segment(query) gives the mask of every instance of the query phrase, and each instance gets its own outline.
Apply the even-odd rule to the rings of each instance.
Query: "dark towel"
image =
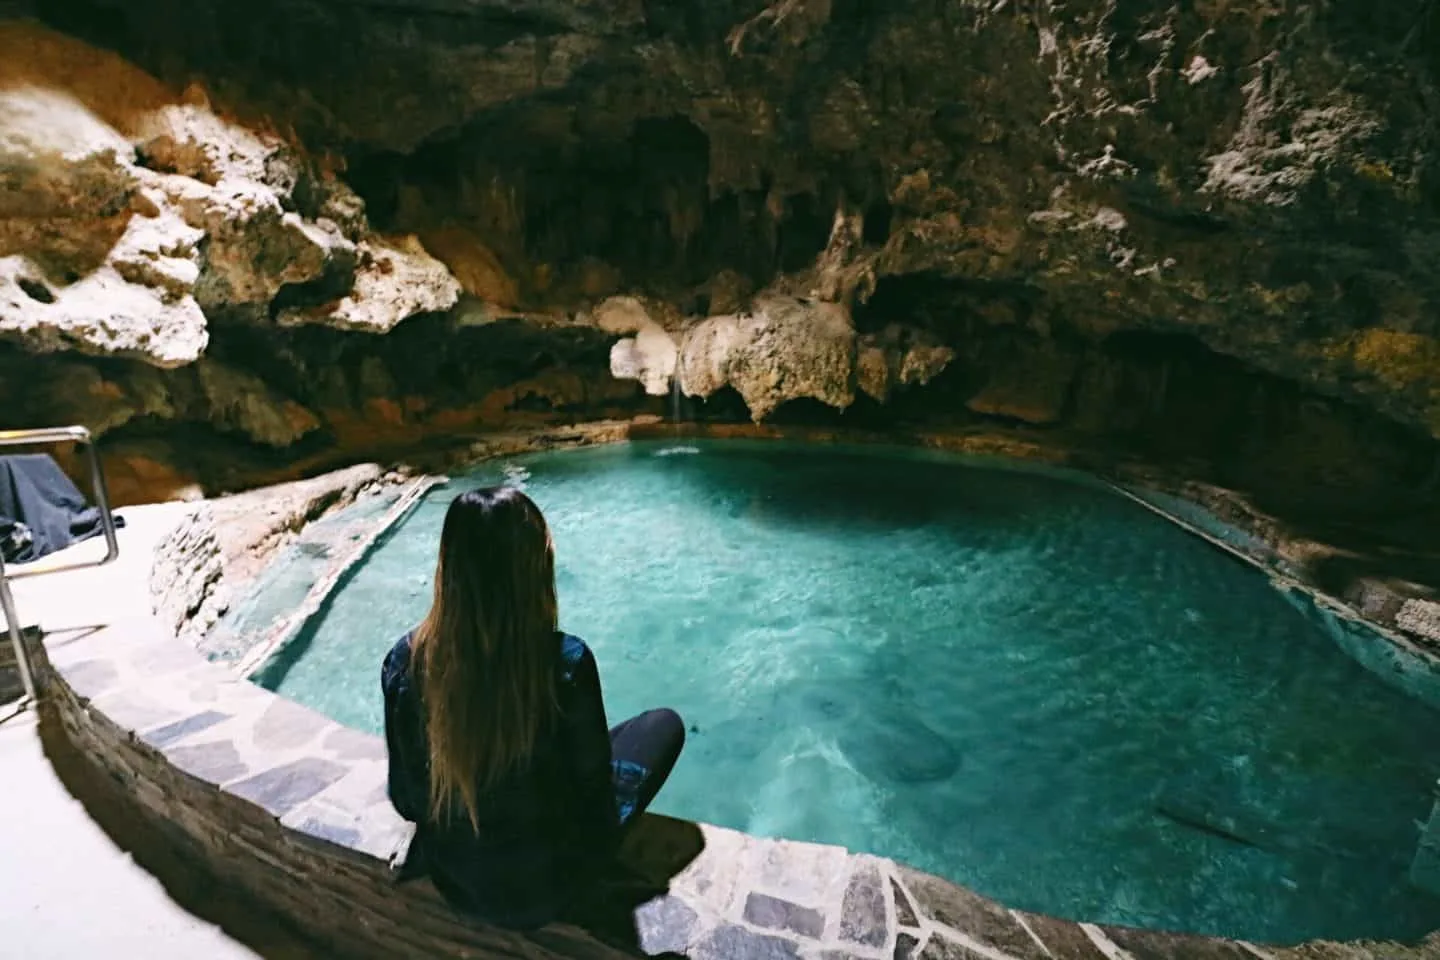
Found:
[[[0,457],[0,554],[5,562],[30,562],[101,533],[103,529],[98,508],[88,505],[85,497],[47,454],[33,454]],[[123,526],[123,521],[117,517],[115,526]]]

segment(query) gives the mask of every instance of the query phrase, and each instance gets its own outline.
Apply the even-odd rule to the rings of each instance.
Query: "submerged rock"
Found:
[[[806,708],[834,727],[839,746],[850,763],[863,775],[871,779],[910,784],[940,781],[953,776],[961,764],[960,754],[952,744],[915,714],[877,701],[873,690],[858,682],[825,692],[810,691],[804,694]]]
[[[862,714],[841,734],[840,743],[847,756],[858,769],[866,773],[878,772],[882,777],[896,783],[911,784],[945,780],[954,775],[960,767],[960,754],[944,737],[916,717],[887,715],[871,716]]]
[[[1299,861],[1339,859],[1404,866],[1413,854],[1414,833],[1404,818],[1378,816],[1369,803],[1363,780],[1350,781],[1326,777],[1300,777],[1293,774],[1276,780],[1228,770],[1180,776],[1162,785],[1155,800],[1155,812],[1183,827]]]

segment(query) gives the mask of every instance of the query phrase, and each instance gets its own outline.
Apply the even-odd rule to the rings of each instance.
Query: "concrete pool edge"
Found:
[[[347,580],[348,576],[398,524],[404,520],[430,490],[449,483],[445,476],[425,475],[408,481],[402,488],[395,502],[310,589],[301,603],[282,623],[276,625],[269,636],[247,652],[236,663],[236,670],[246,679],[253,679],[271,659],[281,654],[296,638],[312,618],[325,609],[329,597]]]

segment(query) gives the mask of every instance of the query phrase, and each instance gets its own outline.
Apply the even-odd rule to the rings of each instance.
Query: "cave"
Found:
[[[1128,1],[1055,7],[956,0],[595,0],[581,4],[534,0],[254,0],[0,0],[0,431],[77,423],[95,434],[119,505],[227,496],[373,462],[446,469],[522,435],[539,448],[606,427],[643,443],[658,437],[917,447],[1041,461],[1199,505],[1267,546],[1277,578],[1303,584],[1434,657],[1440,648],[1440,137],[1440,6],[1431,0],[1337,1],[1316,9]],[[807,523],[825,506],[821,479],[814,500],[777,487]],[[62,449],[61,467],[83,478],[83,460]]]

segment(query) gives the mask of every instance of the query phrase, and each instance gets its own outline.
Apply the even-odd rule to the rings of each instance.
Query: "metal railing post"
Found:
[[[22,630],[19,621],[14,601],[4,569],[3,558],[0,558],[0,608],[5,618],[18,669],[23,686],[25,703],[37,700],[37,693]]]
[[[96,445],[89,430],[82,426],[0,431],[0,448],[12,446],[28,446],[71,442],[85,447],[92,489],[91,494],[99,514],[107,549],[105,556],[97,561],[84,561],[39,569],[7,572],[0,557],[0,603],[14,650],[25,694],[16,709],[20,710],[37,699],[38,693],[14,598],[9,585],[11,580],[108,564],[118,557],[119,549],[113,515],[110,507],[108,490]]]

